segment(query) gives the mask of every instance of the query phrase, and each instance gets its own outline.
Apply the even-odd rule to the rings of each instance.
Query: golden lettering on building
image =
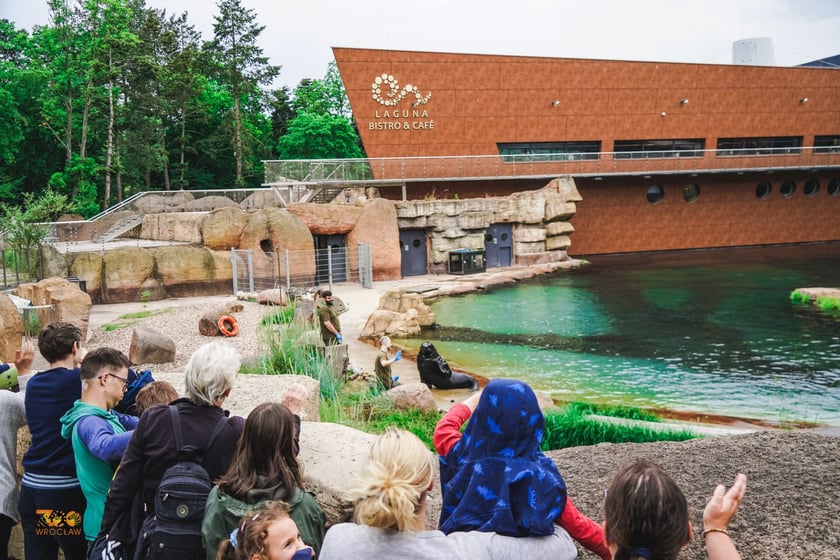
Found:
[[[372,99],[378,103],[389,108],[381,110],[377,108],[374,112],[374,120],[368,122],[368,129],[372,131],[399,130],[434,130],[434,120],[430,119],[428,111],[419,107],[428,103],[431,97],[431,91],[424,96],[418,87],[411,84],[401,88],[396,78],[392,75],[384,73],[375,77],[371,87]],[[405,100],[407,104],[413,95],[414,101],[410,103],[411,108],[397,108],[396,106]]]

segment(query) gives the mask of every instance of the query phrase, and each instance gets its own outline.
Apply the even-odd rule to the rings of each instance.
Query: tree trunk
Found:
[[[104,194],[103,209],[108,209],[109,205],[111,190],[111,178],[112,172],[111,165],[113,154],[114,121],[113,82],[109,79],[108,88],[108,92],[109,110],[106,149],[104,185]],[[109,71],[112,65],[111,52],[109,47]]]
[[[182,111],[180,127],[180,146],[179,148],[180,154],[179,158],[180,168],[179,189],[183,190],[185,186],[185,154],[186,132],[185,134],[186,126],[186,108],[183,108]]]
[[[236,163],[236,186],[241,187],[244,183],[242,175],[242,127],[240,109],[240,104],[238,92],[234,88],[234,152]]]
[[[168,154],[166,148],[165,139],[165,135],[162,135],[161,143],[162,147],[163,156],[163,172],[164,186],[166,191],[170,191],[171,189],[169,173],[168,160]]]

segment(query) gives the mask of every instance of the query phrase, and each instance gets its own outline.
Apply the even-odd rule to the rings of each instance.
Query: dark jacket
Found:
[[[303,542],[314,549],[317,554],[320,550],[325,534],[325,516],[313,494],[297,487],[290,498],[281,484],[270,488],[254,488],[247,493],[243,501],[228,495],[215,486],[208,497],[202,528],[202,532],[208,560],[214,559],[219,545],[223,539],[227,538],[233,529],[239,526],[242,517],[266,502],[272,500],[284,500],[292,509],[290,516],[295,522]]]
[[[176,463],[177,457],[171,420],[168,405],[158,405],[146,410],[141,417],[110,487],[102,522],[102,532],[109,533],[112,540],[128,543],[136,542],[139,526],[135,526],[138,515],[142,522],[143,513],[135,510],[145,502],[146,512],[153,513],[155,493],[165,470]],[[216,406],[200,406],[187,399],[180,399],[172,403],[178,406],[185,445],[204,446],[220,417],[230,414]],[[239,438],[245,425],[243,417],[230,417],[228,423],[205,454],[204,466],[211,480],[219,478],[229,467]],[[132,521],[115,524],[119,516]],[[135,499],[135,493],[141,492],[142,499]]]
[[[31,443],[23,458],[23,466],[25,471],[24,484],[34,487],[41,487],[37,482],[29,479],[35,475],[48,475],[65,477],[75,480],[76,470],[71,442],[61,436],[61,418],[81,396],[81,383],[78,368],[72,369],[60,367],[39,372],[29,380],[25,393],[26,416],[31,435]],[[70,486],[78,486],[78,480]]]

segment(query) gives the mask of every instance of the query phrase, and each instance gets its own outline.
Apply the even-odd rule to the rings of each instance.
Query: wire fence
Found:
[[[288,291],[294,288],[303,289],[324,286],[331,290],[334,283],[357,283],[366,288],[372,288],[372,262],[370,245],[360,244],[355,248],[341,247],[332,247],[307,251],[284,251],[268,252],[248,250],[231,250],[231,257],[233,272],[233,292],[253,292],[282,287]]]

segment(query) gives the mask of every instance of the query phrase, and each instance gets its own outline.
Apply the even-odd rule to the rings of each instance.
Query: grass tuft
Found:
[[[547,450],[596,444],[605,442],[618,443],[633,443],[667,441],[682,441],[699,437],[689,431],[652,430],[648,428],[601,423],[586,417],[592,413],[578,403],[573,403],[556,412],[552,411],[546,414],[546,431],[541,448]],[[643,413],[644,419],[648,422],[647,413]],[[605,414],[606,410],[599,410],[598,414]],[[618,416],[624,418],[628,416]]]

